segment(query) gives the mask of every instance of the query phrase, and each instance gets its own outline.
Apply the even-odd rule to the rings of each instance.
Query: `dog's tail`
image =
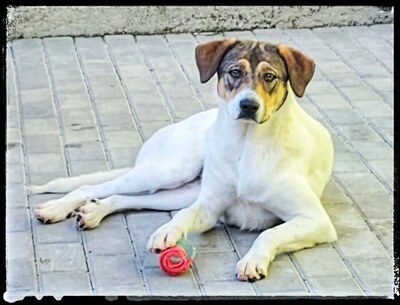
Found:
[[[99,172],[72,177],[64,178],[59,178],[51,181],[46,184],[40,186],[34,185],[27,187],[28,192],[33,194],[38,193],[64,193],[69,192],[83,185],[90,185],[99,184],[113,179],[123,175],[128,172],[132,168],[123,168],[105,172]]]

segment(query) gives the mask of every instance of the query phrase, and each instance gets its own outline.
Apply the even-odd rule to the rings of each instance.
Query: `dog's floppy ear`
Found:
[[[315,64],[313,60],[299,51],[293,48],[281,44],[277,46],[280,55],[284,60],[286,64],[288,71],[291,86],[294,92],[298,97],[302,97],[305,91],[307,85],[311,79],[314,73],[315,68]]]
[[[196,47],[195,52],[195,56],[196,62],[200,75],[201,83],[205,83],[215,74],[222,59],[226,52],[236,44],[237,40],[234,38],[227,38],[227,39],[211,41],[211,42],[201,44]]]

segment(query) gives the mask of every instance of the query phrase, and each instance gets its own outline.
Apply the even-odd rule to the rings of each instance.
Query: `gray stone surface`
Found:
[[[151,296],[299,296],[376,296],[392,297],[393,229],[393,70],[393,25],[376,25],[359,27],[328,27],[316,29],[263,29],[225,32],[224,35],[284,42],[300,49],[314,58],[317,64],[316,74],[300,103],[303,108],[330,130],[335,148],[335,163],[332,177],[322,197],[322,201],[337,230],[339,239],[335,242],[290,254],[279,254],[271,265],[266,279],[253,283],[241,283],[235,279],[234,269],[238,260],[246,254],[258,233],[246,232],[219,224],[216,229],[202,235],[190,234],[189,239],[198,248],[198,255],[191,270],[181,277],[168,278],[158,267],[158,256],[147,252],[146,243],[152,232],[170,219],[172,213],[152,211],[129,211],[112,215],[104,219],[100,227],[90,231],[77,231],[73,219],[45,226],[34,218],[33,209],[39,204],[62,196],[58,194],[31,195],[26,193],[25,185],[45,183],[55,178],[134,165],[135,157],[143,142],[160,128],[194,113],[216,106],[211,94],[215,87],[215,78],[205,85],[200,83],[193,53],[197,43],[223,37],[222,33],[176,34],[149,36],[113,35],[91,38],[77,38],[67,37],[17,40],[7,46],[7,169],[6,174],[7,292],[10,297],[19,298],[25,295],[110,295]],[[166,8],[165,15],[174,13]]]
[[[329,6],[259,6],[255,7],[225,6],[151,6],[127,7],[109,6],[87,7],[77,6],[61,7],[41,6],[37,7],[21,6],[19,7],[8,7],[7,26],[8,39],[53,36],[85,36],[128,33],[137,34],[149,34],[195,32],[219,32],[233,30],[250,30],[256,28],[303,28],[327,26],[366,25],[381,23],[389,23],[393,21],[393,14],[372,6],[355,6],[351,7]]]

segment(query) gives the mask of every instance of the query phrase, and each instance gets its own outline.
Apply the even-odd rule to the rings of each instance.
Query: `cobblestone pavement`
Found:
[[[106,37],[22,39],[9,44],[7,48],[7,199],[6,203],[7,255],[7,291],[9,299],[27,295],[56,295],[205,296],[380,296],[393,297],[392,215],[393,201],[393,25],[372,26],[284,30],[273,29],[209,34],[179,34],[160,36],[111,35]],[[163,274],[158,267],[157,255],[147,253],[145,247],[148,237],[157,227],[170,219],[172,213],[152,211],[130,211],[109,216],[98,229],[77,232],[72,219],[52,225],[42,225],[33,216],[33,209],[37,204],[61,196],[52,194],[28,195],[24,186],[31,184],[41,184],[55,178],[131,166],[140,147],[157,129],[214,106],[213,92],[216,80],[201,85],[194,59],[194,48],[199,43],[225,36],[282,42],[298,48],[316,60],[316,73],[300,103],[314,117],[321,121],[331,131],[336,151],[333,176],[323,196],[323,203],[337,229],[339,241],[288,254],[279,255],[270,267],[268,277],[262,281],[247,283],[236,281],[234,272],[236,263],[249,248],[257,234],[219,225],[216,229],[201,235],[190,235],[189,238],[199,251],[193,268],[183,276],[171,278]]]

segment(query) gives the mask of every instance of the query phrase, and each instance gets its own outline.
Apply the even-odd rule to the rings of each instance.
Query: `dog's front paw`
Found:
[[[77,211],[75,219],[76,227],[81,230],[93,229],[99,225],[101,221],[108,213],[108,212],[104,204],[100,200],[96,199],[87,199],[85,204],[81,207]]]
[[[154,232],[151,236],[148,242],[147,247],[150,252],[155,253],[159,253],[167,248],[175,246],[177,242],[184,234],[182,230],[167,223]]]
[[[265,256],[261,255],[253,255],[248,253],[237,263],[236,270],[236,276],[239,280],[244,281],[253,282],[265,278],[267,275],[267,271],[269,263],[269,259]]]
[[[64,220],[69,217],[73,210],[74,209],[70,209],[65,205],[57,200],[52,200],[38,205],[38,207],[34,210],[34,214],[36,218],[44,224],[60,222],[60,221]]]

